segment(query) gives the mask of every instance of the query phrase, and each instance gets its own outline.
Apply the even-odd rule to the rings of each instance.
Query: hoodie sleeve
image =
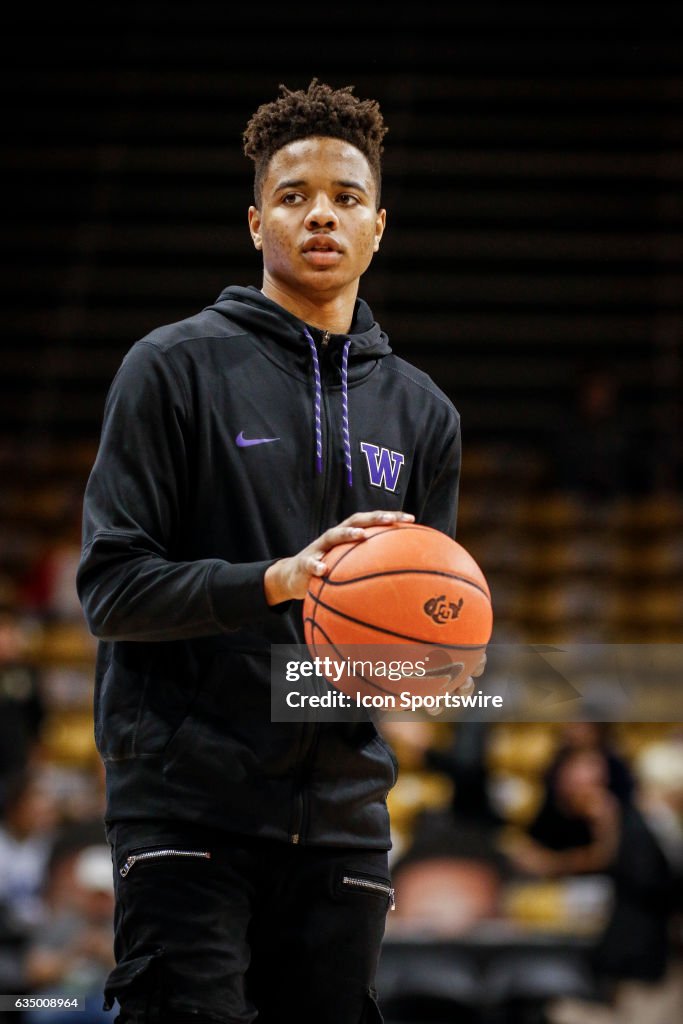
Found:
[[[460,422],[456,414],[455,424],[448,441],[444,446],[423,506],[417,518],[419,523],[441,531],[455,539],[461,460],[461,445]]]
[[[114,380],[107,399],[99,451],[86,488],[83,515],[83,547],[77,578],[78,592],[90,630],[100,639],[138,641],[180,640],[224,632],[273,612],[265,598],[263,575],[273,560],[235,565],[219,559],[176,561],[169,556],[181,530],[182,511],[189,497],[188,448],[192,435],[183,386],[164,351],[144,340],[131,348]]]

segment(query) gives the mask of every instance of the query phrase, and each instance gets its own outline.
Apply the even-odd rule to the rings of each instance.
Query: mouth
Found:
[[[335,253],[340,254],[342,250],[340,245],[332,236],[323,234],[317,234],[308,238],[303,246],[303,253]]]
[[[335,265],[341,260],[343,251],[341,246],[333,236],[320,232],[308,237],[302,247],[302,253],[305,260],[314,267],[322,269]]]
[[[302,248],[303,257],[307,263],[317,269],[322,270],[335,265],[342,259],[342,248],[336,240],[329,235],[318,234],[308,238]]]

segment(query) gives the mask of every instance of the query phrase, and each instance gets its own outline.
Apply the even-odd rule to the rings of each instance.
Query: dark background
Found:
[[[107,4],[84,14],[69,5],[13,16],[5,29],[3,67],[7,104],[4,130],[7,205],[2,277],[4,316],[1,409],[3,429],[23,438],[95,438],[106,388],[126,348],[156,325],[183,317],[209,303],[226,283],[260,283],[260,266],[246,230],[246,209],[251,197],[251,163],[241,154],[241,133],[255,106],[276,96],[278,83],[301,88],[314,76],[379,100],[387,122],[384,198],[389,226],[383,249],[361,287],[400,354],[429,371],[461,409],[465,441],[513,445],[550,460],[544,480],[554,482],[551,434],[566,416],[585,373],[605,366],[621,383],[620,399],[647,450],[647,487],[676,486],[681,482],[677,433],[681,359],[683,219],[681,130],[682,48],[673,4],[420,3],[401,15],[397,7],[275,9],[199,2],[188,5],[144,2]]]

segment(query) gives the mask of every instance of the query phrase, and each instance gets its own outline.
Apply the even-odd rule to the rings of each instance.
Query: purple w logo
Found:
[[[370,482],[374,487],[382,487],[388,491],[395,492],[398,481],[399,475],[405,459],[402,453],[383,448],[368,442],[360,442],[360,449],[365,455],[368,467]]]

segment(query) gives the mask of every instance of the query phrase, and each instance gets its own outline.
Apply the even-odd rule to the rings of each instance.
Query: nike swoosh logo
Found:
[[[280,437],[247,439],[244,436],[243,431],[240,431],[235,440],[238,447],[242,448],[274,442],[280,440]]]

